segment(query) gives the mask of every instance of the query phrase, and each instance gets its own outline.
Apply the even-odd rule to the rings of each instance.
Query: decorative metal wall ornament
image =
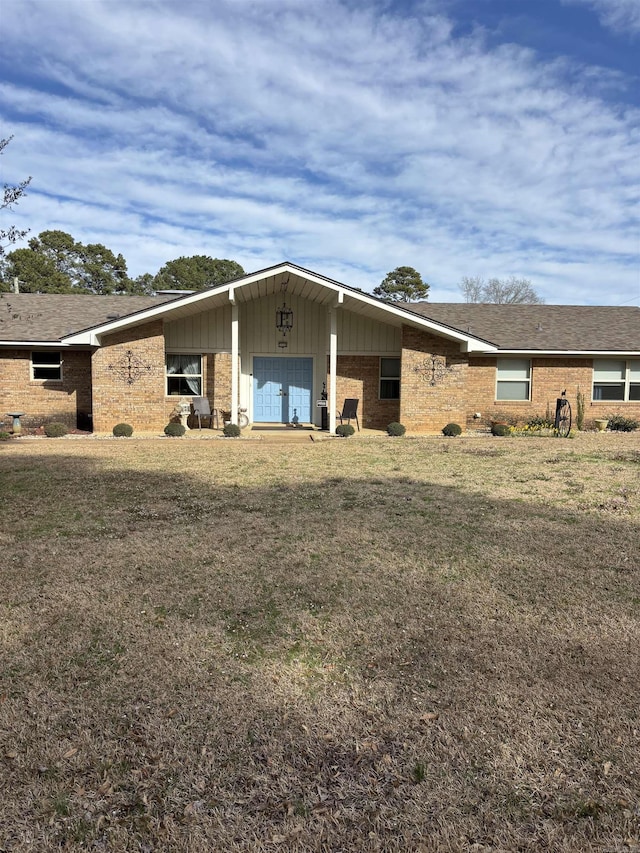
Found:
[[[420,364],[414,367],[414,372],[422,377],[423,380],[434,386],[444,379],[448,369],[447,364],[446,357],[438,355],[427,355],[424,361]]]
[[[146,373],[151,372],[152,366],[143,362],[133,351],[129,349],[124,354],[118,363],[108,365],[108,369],[114,373],[128,385],[132,385]]]
[[[293,311],[286,303],[286,293],[289,280],[288,276],[286,280],[283,283],[281,289],[284,295],[282,307],[276,309],[276,328],[284,337],[293,327]]]

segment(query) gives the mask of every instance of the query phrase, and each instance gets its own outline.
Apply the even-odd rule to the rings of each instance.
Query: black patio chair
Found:
[[[209,420],[209,428],[213,428],[214,420],[217,429],[218,425],[218,413],[217,409],[211,409],[208,399],[205,397],[193,397],[192,402],[193,414],[198,420],[199,429],[202,430],[202,419]]]
[[[349,424],[351,419],[355,419],[358,431],[360,431],[358,416],[357,411],[359,400],[358,398],[346,398],[343,405],[342,411],[336,414],[342,424],[345,420]]]

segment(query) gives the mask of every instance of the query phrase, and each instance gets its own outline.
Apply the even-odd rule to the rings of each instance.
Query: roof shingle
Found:
[[[399,307],[494,344],[501,350],[619,352],[640,352],[640,307],[630,307],[453,303],[437,303],[421,302]],[[123,317],[175,299],[177,294],[154,296],[94,296],[82,294],[22,294],[2,293],[0,297],[0,340],[55,342],[67,335],[105,323],[117,316]]]

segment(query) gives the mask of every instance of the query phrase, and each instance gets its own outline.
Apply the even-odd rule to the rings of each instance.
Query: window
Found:
[[[380,359],[380,399],[395,400],[400,398],[400,358],[394,358],[384,357]]]
[[[497,358],[497,379],[496,400],[525,401],[530,400],[530,380],[531,368],[530,361],[526,359]]]
[[[640,360],[631,360],[595,359],[593,363],[593,391],[592,400],[597,401],[640,401]]]
[[[62,378],[62,364],[61,353],[58,351],[33,351],[31,354],[31,363],[32,379],[37,380],[47,380],[60,381]]]
[[[200,355],[182,354],[166,354],[167,396],[201,396],[202,380],[202,365]]]

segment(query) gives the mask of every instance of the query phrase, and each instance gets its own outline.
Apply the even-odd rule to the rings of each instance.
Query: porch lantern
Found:
[[[284,337],[293,327],[293,310],[286,305],[286,301],[284,301],[282,307],[276,309],[276,328]]]

